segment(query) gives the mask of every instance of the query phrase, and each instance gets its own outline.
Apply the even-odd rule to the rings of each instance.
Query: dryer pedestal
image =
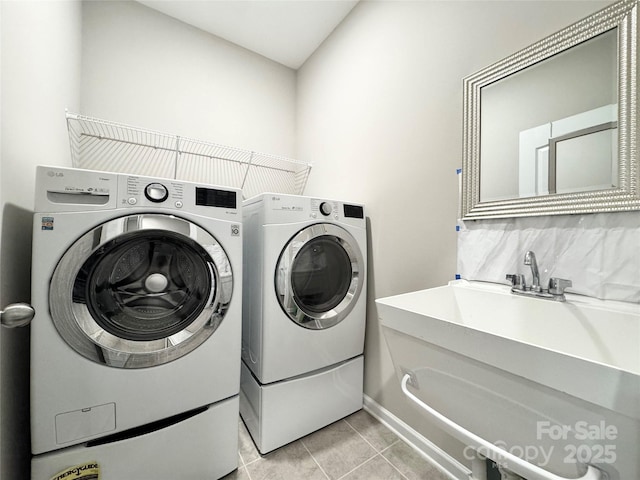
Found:
[[[300,438],[361,409],[363,405],[363,355],[326,368],[285,380],[265,385],[261,385],[243,362],[241,371],[240,414],[260,452],[264,454]]]
[[[100,468],[100,478],[106,480],[134,479],[139,480],[174,479],[187,480],[218,479],[236,469],[238,460],[237,444],[238,434],[238,395],[209,406],[206,410],[182,421],[148,433],[92,446],[88,444],[74,446],[33,457],[31,465],[31,480],[49,480],[60,472],[71,467],[91,462],[97,463]]]

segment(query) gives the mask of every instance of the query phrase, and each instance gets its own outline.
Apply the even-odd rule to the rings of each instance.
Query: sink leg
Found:
[[[526,480],[520,476],[516,474],[501,466],[499,466],[499,470],[501,475],[502,480]]]
[[[476,452],[475,453],[474,457],[471,461],[471,466],[472,476],[473,480],[487,480],[487,470],[486,461],[485,457],[480,454]]]

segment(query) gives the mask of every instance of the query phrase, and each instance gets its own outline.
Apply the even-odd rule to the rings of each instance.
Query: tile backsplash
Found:
[[[525,251],[532,250],[536,254],[540,275],[541,285],[546,286],[550,277],[557,277],[571,280],[574,286],[566,291],[602,299],[640,303],[640,211],[583,215],[544,216],[460,222],[458,241],[458,272],[464,279],[509,284],[504,275],[508,273],[524,273],[527,284],[531,284],[531,270],[523,262]]]

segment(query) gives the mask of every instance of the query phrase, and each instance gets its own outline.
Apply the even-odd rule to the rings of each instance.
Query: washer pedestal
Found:
[[[186,480],[218,479],[236,469],[238,465],[237,441],[238,437],[238,395],[209,406],[206,410],[182,421],[151,432],[107,443],[94,445],[87,444],[70,447],[32,457],[31,480],[48,480],[65,469],[89,462],[96,462],[100,468],[100,478],[106,480],[134,479],[139,480],[175,479]]]
[[[241,372],[240,413],[260,453],[264,454],[313,432],[362,408],[363,404],[363,355],[354,358],[326,368],[288,379],[264,385],[260,384],[243,362]]]

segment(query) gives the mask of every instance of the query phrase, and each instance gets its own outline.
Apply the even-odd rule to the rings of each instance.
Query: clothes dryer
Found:
[[[31,403],[32,479],[47,480],[62,470],[87,461],[98,462],[104,480],[128,478],[218,478],[237,468],[237,427],[240,357],[242,263],[240,190],[230,188],[104,172],[41,166],[37,168],[33,239],[32,304],[36,313],[31,325]]]
[[[362,408],[363,358],[366,311],[366,225],[363,205],[299,196],[267,193],[246,201],[243,206],[245,259],[244,265],[241,400],[240,412],[259,450],[266,453]]]

